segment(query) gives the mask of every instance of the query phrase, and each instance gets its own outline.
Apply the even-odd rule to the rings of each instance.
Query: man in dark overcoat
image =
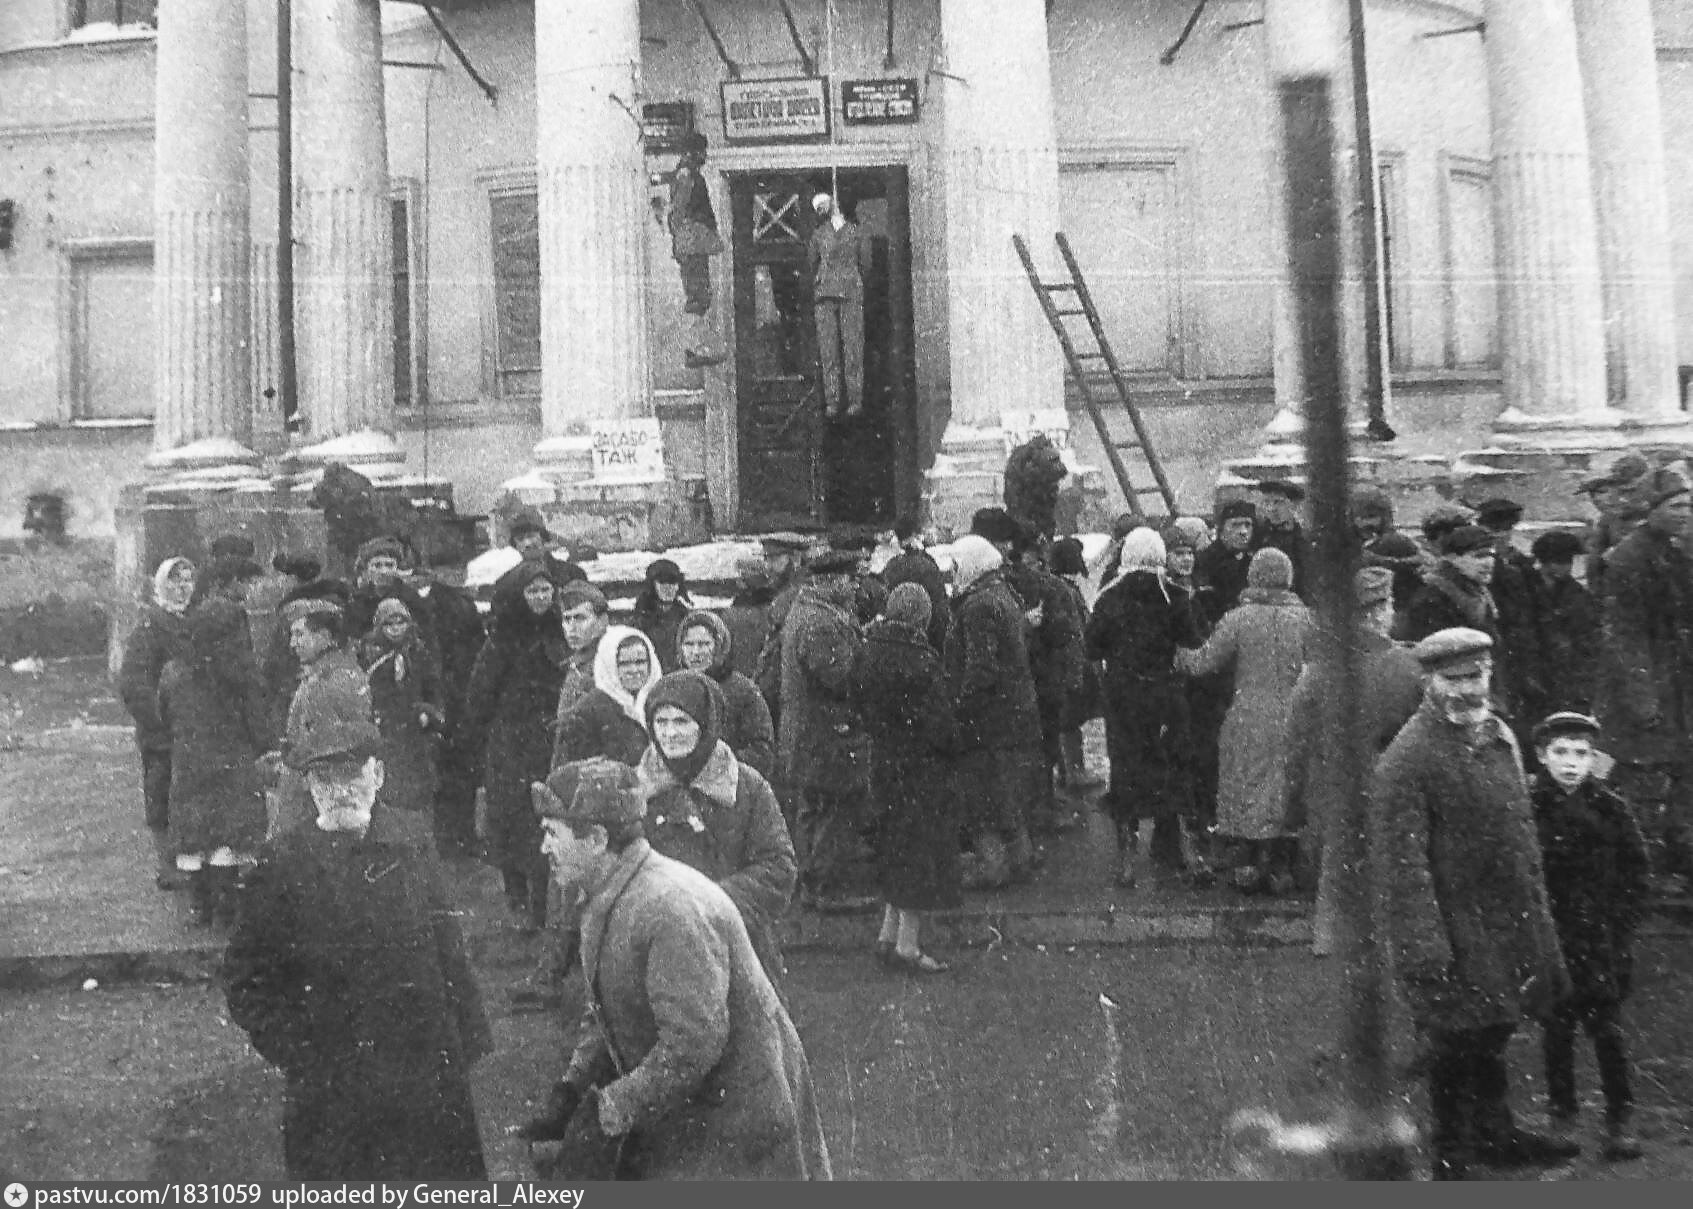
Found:
[[[1645,521],[1607,554],[1604,580],[1603,623],[1607,664],[1598,712],[1605,729],[1604,747],[1619,763],[1614,777],[1620,790],[1641,812],[1642,823],[1660,849],[1661,871],[1693,885],[1693,561],[1687,553],[1693,510],[1688,480],[1675,469],[1654,471],[1645,500],[1650,505]]]
[[[858,832],[869,824],[869,751],[852,692],[852,674],[863,642],[856,618],[856,574],[860,559],[851,551],[832,551],[815,556],[782,628],[780,698],[784,706],[778,725],[777,767],[795,812],[794,834],[803,900],[818,907],[848,906],[849,867],[859,846]]]
[[[424,611],[420,623],[433,636],[440,659],[445,720],[438,757],[439,777],[433,806],[435,842],[444,856],[472,857],[477,850],[475,803],[480,755],[464,722],[467,686],[485,637],[485,626],[473,594],[440,578],[425,566],[412,577]]]
[[[827,1180],[832,1172],[809,1067],[798,1033],[756,954],[739,911],[724,890],[702,873],[654,852],[643,834],[646,805],[635,770],[607,759],[565,764],[531,787],[554,877],[567,892],[584,892],[582,969],[590,1001],[567,1071],[551,1091],[542,1113],[516,1130],[526,1140],[563,1143],[555,1173],[563,1178]]]
[[[1513,722],[1519,710],[1515,690],[1518,669],[1509,662],[1514,653],[1503,645],[1497,606],[1489,589],[1496,564],[1492,535],[1479,525],[1462,525],[1442,532],[1438,546],[1440,557],[1424,576],[1423,584],[1411,598],[1400,621],[1400,638],[1415,643],[1441,630],[1458,627],[1480,630],[1493,640],[1490,683],[1494,707]]]
[[[782,673],[782,633],[789,613],[808,576],[806,557],[813,544],[811,538],[795,532],[779,532],[762,537],[761,545],[773,594],[767,613],[765,638],[752,676],[770,708],[774,723],[780,728]],[[783,795],[784,786],[776,785],[778,794]],[[785,808],[791,810],[792,804],[784,801]]]
[[[1289,480],[1277,479],[1260,482],[1256,487],[1260,498],[1257,511],[1258,521],[1252,544],[1252,552],[1268,547],[1275,548],[1287,555],[1293,566],[1293,591],[1301,596],[1308,590],[1303,570],[1308,558],[1308,541],[1300,519],[1300,509],[1306,495],[1303,487]]]
[[[1603,637],[1599,600],[1574,577],[1574,566],[1584,547],[1581,538],[1570,531],[1554,530],[1537,535],[1531,549],[1537,568],[1530,582],[1534,631],[1533,666],[1525,671],[1523,707],[1524,720],[1537,720],[1559,710],[1591,710]]]
[[[239,923],[226,955],[222,975],[231,1019],[248,1032],[255,1050],[285,1074],[284,1152],[290,1180],[478,1181],[487,1179],[471,1090],[470,1066],[493,1046],[455,918],[437,878],[435,862],[390,828],[422,824],[395,810],[371,818],[382,775],[381,734],[372,723],[354,720],[331,723],[313,732],[309,747],[299,752],[317,813],[316,824],[286,833],[268,850],[243,890]]]
[[[930,600],[931,615],[927,630],[928,641],[937,653],[945,652],[951,620],[945,577],[934,557],[926,550],[915,518],[904,513],[895,522],[894,533],[901,550],[882,568],[881,579],[889,592],[904,582],[914,582],[923,588]]]
[[[1494,565],[1487,586],[1494,603],[1497,616],[1499,658],[1511,672],[1514,703],[1518,710],[1518,741],[1526,741],[1528,728],[1539,715],[1532,715],[1526,705],[1527,699],[1542,691],[1533,681],[1540,662],[1536,644],[1538,633],[1534,621],[1536,567],[1533,558],[1516,548],[1511,535],[1523,512],[1523,505],[1507,498],[1491,498],[1477,506],[1477,524],[1488,531],[1492,539]]]
[[[1236,605],[1247,584],[1247,571],[1253,551],[1256,510],[1249,500],[1234,500],[1223,504],[1218,514],[1218,537],[1196,555],[1194,578],[1197,585],[1210,589],[1215,601],[1213,622]]]
[[[1525,1015],[1547,1020],[1571,989],[1548,904],[1535,826],[1515,736],[1489,705],[1492,639],[1474,629],[1452,628],[1428,636],[1414,650],[1428,680],[1423,701],[1377,763],[1370,783],[1369,826],[1373,882],[1378,889],[1376,929],[1422,1037],[1433,1120],[1431,1138],[1436,1179],[1464,1179],[1473,1160],[1508,1167],[1548,1164],[1572,1156],[1579,1148],[1518,1128],[1509,1107],[1506,1048]]]

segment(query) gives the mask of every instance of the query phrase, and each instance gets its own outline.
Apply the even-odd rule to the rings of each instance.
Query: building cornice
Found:
[[[84,136],[135,135],[152,137],[156,122],[150,117],[61,122],[20,125],[0,125],[0,140],[9,140]]]

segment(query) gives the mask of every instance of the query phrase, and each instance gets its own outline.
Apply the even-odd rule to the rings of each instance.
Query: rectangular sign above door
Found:
[[[830,132],[829,83],[827,77],[802,77],[796,78],[730,81],[721,84],[725,141],[738,144],[806,142],[828,139]]]
[[[842,114],[844,125],[883,125],[916,123],[919,117],[918,81],[912,78],[851,80],[842,82]]]

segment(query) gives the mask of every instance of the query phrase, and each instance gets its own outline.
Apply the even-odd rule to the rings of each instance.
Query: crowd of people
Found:
[[[720,1170],[826,1178],[829,1168],[802,1048],[784,1007],[781,924],[790,907],[883,911],[872,947],[884,966],[920,977],[946,974],[948,963],[925,947],[924,916],[1035,876],[1045,836],[1080,826],[1095,803],[1113,823],[1112,894],[1140,885],[1146,860],[1191,883],[1277,896],[1317,885],[1316,951],[1334,945],[1334,820],[1324,814],[1323,684],[1297,483],[1273,480],[1206,517],[1124,518],[1098,557],[1034,517],[986,507],[949,549],[950,578],[908,518],[895,525],[898,553],[872,574],[872,543],[771,534],[727,608],[697,609],[675,561],[653,562],[627,625],[613,624],[609,599],[534,521],[511,530],[519,561],[495,583],[486,622],[472,594],[418,568],[394,538],[367,541],[346,584],[309,560],[276,560],[294,580],[256,651],[243,605],[260,569],[242,538],[216,542],[204,569],[179,556],[161,564],[119,677],[142,755],[143,797],[165,887],[186,883],[197,920],[234,927],[227,974],[232,1015],[289,1075],[288,1161],[293,1176],[481,1178],[464,1071],[488,1046],[487,1028],[433,855],[494,865],[518,928],[542,939],[533,987],[542,996],[576,965],[587,971],[591,1010],[566,1073],[524,1135],[605,1173],[652,1176]],[[1369,812],[1382,930],[1426,1036],[1438,1175],[1462,1176],[1468,1162],[1551,1162],[1568,1147],[1515,1127],[1505,1103],[1502,1049],[1524,1014],[1542,1018],[1553,1112],[1573,1115],[1573,1034],[1585,1027],[1598,1048],[1613,1159],[1637,1156],[1618,1006],[1628,991],[1630,942],[1651,875],[1689,879],[1693,699],[1693,497],[1681,472],[1629,455],[1586,485],[1601,518],[1586,531],[1550,530],[1518,549],[1519,504],[1438,507],[1408,536],[1385,496],[1365,488],[1352,503],[1364,721],[1376,761]],[[1109,780],[1088,770],[1081,729],[1102,718]],[[704,1121],[677,1107],[706,1090],[720,1106]],[[426,1050],[435,1066],[399,1074],[382,1066]],[[371,1089],[393,1078],[407,1103],[374,1105]],[[329,938],[336,917],[365,930],[356,946]]]

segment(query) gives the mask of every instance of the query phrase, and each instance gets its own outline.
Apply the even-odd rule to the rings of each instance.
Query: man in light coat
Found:
[[[1536,828],[1515,736],[1489,705],[1492,639],[1477,630],[1455,627],[1429,635],[1414,650],[1428,678],[1423,701],[1377,763],[1370,788],[1370,844],[1373,880],[1379,889],[1377,930],[1422,1036],[1431,1109],[1435,1179],[1465,1179],[1472,1161],[1503,1167],[1546,1166],[1573,1156],[1580,1147],[1518,1128],[1508,1102],[1507,1044],[1525,1016],[1548,1020],[1571,991],[1546,892]]]
[[[753,949],[740,913],[725,892],[705,875],[653,851],[644,836],[645,801],[635,771],[610,760],[567,763],[532,790],[554,876],[562,887],[586,892],[582,953],[588,1015],[563,1079],[551,1091],[544,1113],[515,1131],[527,1140],[564,1143],[556,1173],[563,1178],[682,1179],[830,1179],[831,1167],[807,1061],[797,1032]]]

